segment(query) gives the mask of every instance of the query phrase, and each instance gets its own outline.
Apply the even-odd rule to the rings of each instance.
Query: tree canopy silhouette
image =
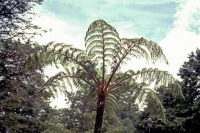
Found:
[[[6,40],[16,38],[26,39],[32,37],[37,34],[41,34],[38,32],[37,32],[40,28],[40,27],[31,23],[32,21],[33,16],[37,14],[33,11],[33,6],[34,8],[35,4],[41,4],[43,0],[0,0],[0,24],[1,22],[0,29],[0,39],[5,41]]]

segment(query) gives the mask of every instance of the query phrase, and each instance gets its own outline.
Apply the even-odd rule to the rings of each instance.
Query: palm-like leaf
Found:
[[[164,86],[170,90],[176,96],[183,96],[180,86],[177,80],[173,78],[173,76],[164,71],[156,69],[148,68],[150,69],[145,68],[140,71],[134,72],[133,70],[129,70],[124,73],[120,72],[120,67],[125,64],[130,60],[134,58],[143,58],[150,62],[154,63],[159,60],[163,61],[168,64],[168,62],[163,52],[161,47],[157,44],[151,41],[149,41],[143,38],[120,38],[118,33],[115,28],[110,25],[102,20],[95,20],[89,27],[86,33],[85,39],[85,43],[86,51],[74,48],[70,45],[60,43],[54,44],[56,43],[52,42],[47,45],[42,47],[40,51],[28,57],[25,63],[25,68],[29,69],[32,68],[37,68],[38,65],[60,64],[64,67],[65,71],[58,74],[48,80],[44,85],[42,89],[46,87],[54,88],[57,86],[63,86],[66,82],[71,88],[74,84],[76,87],[80,87],[83,82],[87,83],[90,86],[87,88],[93,88],[96,92],[98,98],[97,115],[98,113],[98,107],[102,106],[100,110],[102,116],[101,110],[104,109],[106,99],[108,103],[112,103],[113,107],[116,105],[114,92],[118,90],[128,89],[132,89],[136,99],[140,102],[143,102],[146,97],[151,99],[149,106],[155,107],[155,113],[165,119],[162,105],[153,90],[145,88],[152,83],[154,83],[155,87]],[[95,132],[98,132],[101,125],[96,124],[95,128]],[[141,83],[136,83],[136,80],[140,77]],[[62,79],[62,82],[58,81],[58,80]],[[95,118],[99,119],[98,117]]]

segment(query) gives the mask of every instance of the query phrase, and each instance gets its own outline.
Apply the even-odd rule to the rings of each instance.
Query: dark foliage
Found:
[[[41,28],[31,23],[32,21],[32,19],[36,14],[33,9],[33,8],[35,5],[36,4],[41,4],[43,0],[0,0],[0,39],[5,41],[6,40],[16,38],[26,39],[32,37],[36,34],[40,34],[37,32],[36,31]]]
[[[183,80],[184,85],[187,89],[185,90],[185,94],[186,100],[190,101],[192,105],[193,101],[200,100],[200,51],[198,48],[195,53],[193,51],[188,57],[189,60],[182,65],[180,69],[178,74]]]
[[[136,123],[136,128],[137,133],[161,133],[159,132],[173,133],[178,132],[176,133],[181,133],[184,131],[183,126],[183,119],[181,116],[179,111],[182,109],[181,105],[183,102],[183,100],[178,98],[176,99],[174,99],[174,98],[169,92],[165,91],[158,90],[160,99],[162,100],[163,105],[165,109],[166,119],[167,117],[167,123],[165,123],[158,118],[158,117],[154,115],[154,116],[145,111],[147,110],[145,108],[145,110],[140,116],[138,123]]]
[[[7,41],[0,45],[0,86],[0,132],[4,133],[4,132],[8,131],[10,133],[18,132],[19,133],[33,133],[40,132],[46,128],[43,122],[48,119],[48,115],[51,108],[49,107],[48,102],[44,101],[50,96],[47,92],[43,94],[46,96],[39,96],[38,92],[38,87],[42,85],[43,82],[42,77],[42,70],[40,69],[32,71],[23,71],[23,66],[26,56],[37,50],[36,44],[34,50],[33,48],[34,45],[26,44],[21,44],[20,41],[17,42]]]
[[[65,126],[65,129],[67,129],[73,132],[82,132],[93,131],[93,128],[95,116],[95,102],[90,99],[86,90],[84,89],[80,89],[82,90],[77,90],[77,92],[76,93],[72,92],[71,93],[67,92],[66,93],[67,100],[66,98],[67,104],[71,105],[70,106],[69,108],[63,109],[63,113],[62,122]]]

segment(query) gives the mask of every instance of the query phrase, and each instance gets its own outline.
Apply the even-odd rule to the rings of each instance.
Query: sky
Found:
[[[157,67],[162,70],[165,70],[172,74],[179,79],[177,75],[179,69],[184,62],[187,61],[188,54],[200,47],[200,0],[108,0],[58,0],[44,0],[43,4],[35,7],[34,11],[39,15],[34,17],[33,22],[50,32],[43,34],[43,36],[35,38],[39,44],[46,44],[51,41],[62,42],[68,44],[73,44],[73,46],[81,49],[85,49],[84,40],[85,34],[90,24],[95,20],[102,19],[111,25],[116,28],[121,38],[125,37],[130,38],[143,37],[159,44],[162,48],[169,62],[169,66],[162,63],[158,63],[154,65],[146,64],[144,60],[138,60],[130,61],[127,66],[124,66],[124,69],[140,69],[144,67]],[[57,103],[65,97],[61,96],[51,104],[61,107],[65,107],[66,105]]]

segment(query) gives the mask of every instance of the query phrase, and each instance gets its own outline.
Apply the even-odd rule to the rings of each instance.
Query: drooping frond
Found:
[[[144,68],[143,67],[142,71],[138,71],[138,74],[140,74],[140,77],[142,81],[145,81],[149,83],[147,84],[152,84],[150,83],[155,82],[155,85],[160,85],[169,86],[169,85],[174,83],[176,80],[173,76],[166,71],[162,71],[156,68],[155,69],[149,68],[150,69]]]
[[[71,47],[71,45],[69,45],[61,43],[53,44],[55,43],[50,43],[42,47],[40,51],[28,57],[25,63],[25,68],[28,69],[35,68],[38,66],[43,66],[55,64],[62,64],[62,65],[68,73],[69,71],[73,73],[72,69],[73,67],[74,71],[80,68],[84,70],[97,85],[99,82],[97,78],[96,80],[95,73],[96,75],[95,65],[87,55],[84,51],[76,48]]]
[[[176,79],[170,74],[166,71],[162,71],[156,68],[155,69],[151,68],[147,69],[148,68],[144,68],[140,71],[134,72],[133,70],[129,70],[124,73],[123,73],[119,75],[116,74],[113,79],[114,79],[115,83],[111,83],[114,84],[109,88],[111,89],[116,88],[119,84],[123,84],[125,82],[130,81],[130,79],[139,80],[143,83],[147,83],[145,84],[149,86],[152,84],[154,84],[156,88],[160,86],[164,86],[170,90],[174,96],[176,96],[184,98],[181,87],[177,79]]]
[[[166,122],[166,118],[165,116],[164,109],[160,100],[157,96],[156,93],[151,89],[145,87],[149,86],[145,83],[144,82],[140,83],[135,82],[135,80],[131,78],[128,79],[130,80],[125,80],[116,85],[115,83],[115,88],[112,88],[111,91],[112,92],[116,90],[117,91],[123,91],[132,90],[132,102],[135,102],[142,107],[146,106],[148,103],[148,108],[150,109],[152,109],[148,111],[153,114],[158,116],[160,118],[165,122]]]
[[[60,43],[54,44],[54,42],[52,42],[46,45],[41,47],[41,50],[36,53],[33,54],[28,57],[25,62],[25,67],[26,69],[37,68],[37,66],[45,66],[50,65],[57,64],[61,62],[67,58],[68,58],[68,54],[67,49],[68,51],[71,47],[71,45],[67,45],[61,44]],[[66,54],[63,52],[66,51]]]
[[[67,84],[72,90],[72,83],[70,79],[69,80],[69,76],[67,76],[67,74],[63,72],[60,72],[58,73],[47,80],[41,87],[39,91],[43,91],[41,90],[46,89],[53,92],[56,95],[54,96],[58,96],[58,92],[59,90],[62,94],[63,90],[67,89],[66,86]]]
[[[167,63],[169,63],[168,62],[163,52],[161,47],[155,43],[154,43],[143,38],[136,38],[132,39],[122,38],[120,43],[117,45],[116,45],[115,49],[116,52],[114,53],[115,57],[113,70],[110,77],[108,81],[108,85],[110,83],[117,70],[120,68],[120,64],[121,65],[132,59],[133,57],[138,58],[144,58],[148,61],[146,62],[152,61],[153,63],[158,60],[160,59]]]
[[[154,63],[158,60],[164,61],[164,62],[168,64],[168,62],[165,55],[164,54],[162,48],[157,44],[153,42],[143,38],[143,37],[139,38],[129,39],[125,38],[121,39],[121,47],[124,47],[125,50],[128,51],[128,55],[127,56],[139,58],[145,58],[147,62],[152,61]]]
[[[150,69],[145,68],[140,71],[135,72],[131,70],[129,70],[123,73],[116,73],[109,87],[109,88],[111,92],[116,90],[119,91],[125,89],[129,90],[133,89],[134,101],[137,100],[137,102],[141,105],[147,105],[148,102],[148,104],[149,112],[153,113],[158,116],[165,122],[166,122],[165,114],[164,113],[164,109],[160,100],[157,96],[156,92],[155,92],[151,89],[145,88],[147,87],[154,83],[155,86],[154,91],[157,87],[161,87],[164,89],[168,89],[170,93],[176,97],[179,97],[184,98],[180,84],[173,76],[169,74],[165,71],[158,70],[156,67],[156,69],[148,68]],[[136,82],[138,79],[141,83]]]
[[[147,89],[149,88],[145,89],[146,95],[146,103],[148,106],[146,111],[152,114],[158,116],[165,124],[167,120],[166,118],[165,111],[165,110],[161,102],[156,93],[157,92],[155,92],[151,89]]]
[[[160,46],[155,43],[154,43],[143,38],[139,38],[131,39],[123,38],[119,44],[115,46],[115,52],[113,53],[115,56],[115,57],[112,64],[114,64],[113,65],[110,77],[109,78],[106,87],[109,86],[110,83],[115,75],[115,74],[122,64],[126,64],[126,62],[130,60],[134,57],[139,58],[144,58],[148,61],[146,62],[152,61],[153,63],[158,60],[160,59],[168,63],[168,62]]]
[[[134,102],[135,102],[142,107],[146,106],[148,103],[148,111],[153,114],[158,116],[159,118],[163,120],[163,122],[166,122],[166,117],[164,111],[165,111],[160,100],[157,96],[156,92],[155,92],[151,89],[145,87],[149,86],[147,84],[143,82],[144,83],[137,83],[133,78],[132,81],[129,77],[129,80],[125,80],[116,85],[115,84],[115,88],[112,88],[111,91],[112,93],[118,91],[120,91],[122,93],[126,91],[130,91],[132,95],[131,96],[131,101]],[[118,79],[113,79],[116,80],[115,82],[117,82]]]
[[[184,98],[182,91],[181,85],[180,84],[177,79],[174,78],[173,75],[170,74],[166,71],[162,71],[156,68],[155,69],[149,68],[150,69],[144,68],[143,67],[142,71],[138,71],[137,73],[139,74],[142,81],[143,82],[147,82],[150,86],[152,82],[153,83],[154,83],[156,88],[160,86],[165,86],[165,88],[168,88],[171,93],[176,97],[179,97]]]
[[[65,72],[60,72],[57,74],[48,79],[42,86],[39,91],[43,91],[41,90],[46,89],[52,91],[57,97],[58,91],[62,93],[62,92],[67,91],[69,90],[67,89],[73,89],[73,87],[80,88],[84,85],[82,84],[86,84],[91,87],[88,88],[95,88],[96,86],[93,80],[88,80],[89,76],[84,71],[82,72],[78,71],[74,74],[75,73],[67,71]]]

